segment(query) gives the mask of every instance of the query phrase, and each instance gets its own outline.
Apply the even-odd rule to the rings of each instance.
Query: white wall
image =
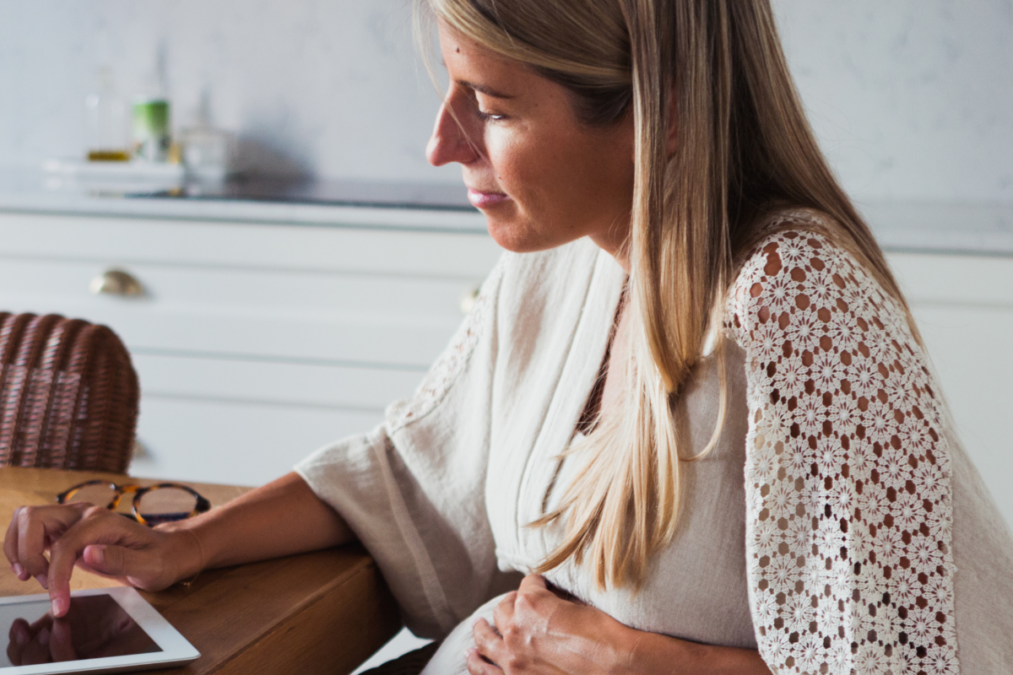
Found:
[[[160,46],[164,46],[177,123],[191,118],[202,91],[209,92],[214,121],[241,134],[252,166],[262,171],[306,172],[325,176],[454,182],[457,169],[434,170],[425,163],[424,147],[438,101],[414,53],[410,37],[410,0],[0,0],[0,165],[36,164],[48,156],[76,154],[83,145],[83,98],[92,86],[101,30],[109,33],[110,50],[126,92],[140,88]],[[789,58],[817,133],[848,189],[861,201],[904,200],[1013,202],[1013,86],[1013,0],[847,0],[774,0]]]
[[[1013,202],[1013,89],[1009,75],[1013,70],[1013,0],[976,0],[965,2],[946,0],[774,0],[786,52],[813,126],[847,189],[860,200],[901,200]]]
[[[425,161],[424,148],[439,101],[414,51],[411,34],[411,0],[78,0],[0,0],[0,165],[36,164],[47,157],[78,154],[84,145],[84,98],[93,87],[104,32],[122,91],[131,95],[146,85],[160,47],[164,52],[176,126],[193,120],[203,91],[208,93],[213,123],[239,133],[246,158],[259,172],[308,173],[326,176],[458,181],[458,170],[435,171]]]

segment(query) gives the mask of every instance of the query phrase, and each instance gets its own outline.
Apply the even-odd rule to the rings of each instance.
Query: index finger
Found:
[[[53,616],[58,618],[66,615],[70,605],[70,581],[75,564],[81,557],[85,548],[95,544],[116,544],[121,541],[124,527],[132,526],[147,529],[134,521],[123,518],[111,511],[93,506],[86,516],[69,527],[58,540],[50,546],[49,579],[49,594],[51,599]]]

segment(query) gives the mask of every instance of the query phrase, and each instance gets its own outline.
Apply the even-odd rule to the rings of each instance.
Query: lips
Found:
[[[472,205],[479,209],[489,208],[510,199],[507,194],[495,192],[485,192],[471,188],[468,188],[468,198]]]

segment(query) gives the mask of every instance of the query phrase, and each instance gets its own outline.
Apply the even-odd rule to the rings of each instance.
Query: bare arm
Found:
[[[299,475],[291,473],[225,505],[192,519],[152,529],[103,508],[82,504],[20,507],[14,514],[4,541],[4,552],[21,581],[34,577],[49,591],[55,616],[63,616],[69,607],[70,579],[75,565],[118,579],[145,590],[160,590],[205,568],[225,566],[329,547],[354,540],[354,535],[339,515],[317,497]]]
[[[182,578],[205,569],[239,564],[326,548],[354,541],[355,536],[339,514],[318,498],[300,476],[293,472],[257,489],[253,490],[222,506],[194,518],[157,528],[169,532],[188,530],[195,535],[203,552],[203,562],[192,563],[180,573]]]
[[[625,629],[633,633],[629,662],[620,672],[645,674],[662,673],[683,673],[697,675],[770,675],[770,671],[756,650],[700,644],[653,633]]]

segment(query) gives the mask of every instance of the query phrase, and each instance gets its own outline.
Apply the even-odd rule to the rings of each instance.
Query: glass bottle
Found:
[[[104,65],[98,68],[96,76],[97,84],[95,92],[88,95],[85,100],[87,127],[86,156],[89,161],[128,161],[130,157],[130,138],[127,120],[127,108],[125,100],[117,94],[112,66]]]

